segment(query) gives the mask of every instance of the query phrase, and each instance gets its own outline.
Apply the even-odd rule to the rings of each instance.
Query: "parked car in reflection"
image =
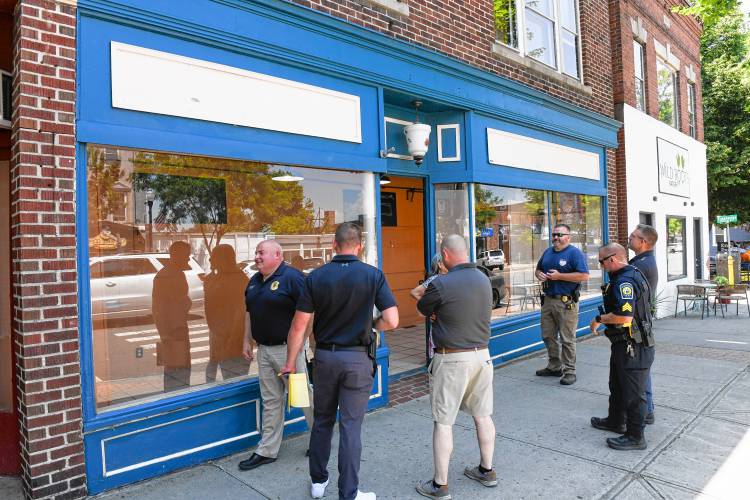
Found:
[[[246,274],[248,278],[250,278],[259,271],[258,270],[254,260],[243,260],[237,264],[240,269]]]
[[[492,308],[494,309],[501,306],[507,294],[504,277],[500,274],[494,274],[487,268],[481,265],[477,265],[477,268],[489,278],[492,289]]]
[[[92,315],[95,320],[106,319],[137,318],[151,315],[153,282],[156,273],[169,262],[169,253],[140,253],[90,257],[90,284]],[[204,295],[202,278],[204,271],[192,256],[189,261],[189,268],[184,271],[188,283],[189,295],[192,301],[192,311],[198,311],[203,309]]]
[[[492,250],[480,252],[477,258],[477,264],[487,268],[488,269],[498,269],[503,270],[505,262],[504,252],[500,249]]]

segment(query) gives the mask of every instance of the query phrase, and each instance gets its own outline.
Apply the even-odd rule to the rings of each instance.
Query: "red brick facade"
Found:
[[[13,303],[12,324],[17,361],[16,376],[21,442],[22,475],[27,495],[32,498],[80,497],[85,494],[77,305],[75,218],[75,128],[76,25],[75,8],[66,3],[44,0],[19,0],[15,10],[12,138],[11,165],[11,214],[12,292]]]
[[[665,46],[669,45],[670,52],[680,61],[679,95],[680,121],[679,130],[689,135],[687,93],[685,89],[686,69],[689,65],[695,73],[696,109],[696,139],[703,142],[703,125],[700,53],[700,38],[702,26],[693,18],[671,12],[673,6],[687,3],[671,0],[632,0],[626,1],[610,0],[610,23],[612,54],[612,78],[615,109],[625,104],[636,108],[633,43],[634,37],[632,23],[638,21],[647,34],[645,45],[645,66],[646,110],[649,115],[658,119],[657,80],[656,62],[657,58],[655,41]],[[621,130],[619,137],[619,145],[617,153],[617,178],[620,203],[618,240],[623,243],[627,242],[628,231],[626,187],[625,150],[624,135]]]

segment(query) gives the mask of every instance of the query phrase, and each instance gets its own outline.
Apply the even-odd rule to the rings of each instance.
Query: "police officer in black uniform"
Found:
[[[627,250],[615,242],[599,248],[599,261],[601,266],[609,275],[609,282],[604,289],[604,308],[599,310],[603,313],[594,318],[589,326],[595,335],[601,323],[605,326],[604,333],[611,342],[611,351],[609,385],[610,391],[608,416],[604,418],[591,417],[591,425],[596,428],[621,433],[621,437],[607,439],[607,445],[616,450],[643,450],[647,446],[644,435],[644,421],[647,409],[645,394],[646,382],[654,356],[653,337],[651,331],[650,298],[650,288],[643,274],[634,267],[627,264]]]
[[[295,373],[295,361],[303,342],[306,328],[314,312],[313,333],[315,340],[315,362],[314,421],[310,439],[310,457],[311,497],[322,498],[329,481],[327,467],[331,449],[331,439],[338,407],[340,437],[338,461],[339,476],[338,481],[340,499],[375,500],[375,493],[364,493],[358,490],[361,450],[361,427],[373,385],[376,340],[372,330],[388,330],[398,327],[398,311],[395,300],[381,270],[359,261],[358,256],[362,248],[361,230],[357,224],[343,222],[336,230],[333,248],[336,255],[331,262],[317,269],[307,276],[304,289],[298,302],[288,337],[287,361],[281,373]],[[373,322],[373,305],[382,314]]]

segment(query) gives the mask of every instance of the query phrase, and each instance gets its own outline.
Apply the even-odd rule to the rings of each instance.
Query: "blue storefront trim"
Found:
[[[96,413],[89,278],[86,143],[152,150],[419,177],[425,181],[425,232],[427,256],[436,252],[434,183],[475,182],[589,194],[606,195],[606,148],[616,146],[618,121],[552,98],[548,95],[424,49],[410,45],[290,3],[267,0],[199,0],[192,2],[153,2],[149,0],[82,0],[78,1],[77,206],[80,334],[86,462],[89,493],[94,493],[245,449],[259,440],[258,381],[252,379],[208,387],[128,407]],[[112,108],[110,93],[110,41],[117,41],[242,68],[357,95],[361,104],[362,143],[351,143]],[[599,154],[603,174],[598,182],[487,164],[486,128],[490,126]],[[432,146],[422,168],[410,161],[379,157],[387,142],[385,115],[411,121],[410,99],[425,99],[430,111],[423,114],[424,121],[433,125],[459,124],[461,160],[438,163],[436,148]],[[539,348],[538,312],[493,324],[490,348],[496,364]],[[378,352],[379,371],[369,408],[388,403],[388,346],[383,344]],[[287,433],[302,432],[306,425],[299,412],[288,415]],[[596,312],[596,299],[582,303],[581,325],[586,324]],[[378,177],[374,176],[376,199],[380,192]],[[379,202],[376,233],[380,234]],[[606,209],[602,226],[607,228]]]

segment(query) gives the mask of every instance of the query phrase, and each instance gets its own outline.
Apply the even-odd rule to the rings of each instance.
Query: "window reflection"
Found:
[[[667,237],[667,276],[668,280],[673,280],[687,277],[686,252],[685,223],[685,218],[679,217],[667,217],[667,228],[668,232]]]
[[[550,229],[549,224],[564,223],[571,227],[571,244],[582,250],[587,257],[590,270],[590,280],[582,284],[582,297],[598,294],[602,276],[597,263],[598,248],[602,243],[602,227],[601,198],[593,196],[476,184],[474,190],[476,263],[490,276],[494,291],[504,286],[504,294],[497,295],[493,310],[493,319],[540,309],[540,286],[534,275],[536,265],[544,251],[551,244],[549,236]]]
[[[365,261],[376,265],[374,181],[371,174],[331,171],[271,164],[90,146],[88,150],[89,244],[96,402],[99,409],[157,397],[166,392],[255,375],[256,364],[250,365],[241,355],[244,330],[244,291],[249,278],[258,271],[254,263],[255,246],[266,238],[275,238],[282,246],[285,260],[307,274],[331,259],[334,226],[348,220],[362,224],[366,240]]]

